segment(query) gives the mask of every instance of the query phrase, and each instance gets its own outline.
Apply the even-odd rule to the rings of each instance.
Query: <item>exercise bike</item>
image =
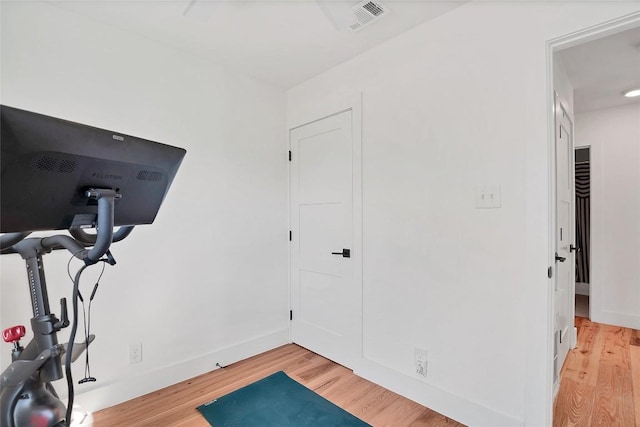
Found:
[[[8,427],[35,426],[66,426],[65,421],[71,419],[70,412],[73,405],[72,381],[69,398],[69,408],[65,408],[51,383],[63,378],[62,357],[66,357],[67,379],[71,378],[69,364],[77,359],[94,339],[95,335],[90,335],[86,342],[71,344],[76,331],[72,330],[70,344],[58,344],[57,332],[70,325],[66,298],[61,299],[61,315],[59,320],[50,310],[42,256],[56,249],[66,249],[88,266],[99,262],[104,255],[108,256],[103,261],[114,265],[115,261],[108,250],[112,241],[120,241],[131,232],[134,227],[123,227],[113,234],[113,210],[116,194],[113,190],[93,189],[87,192],[87,196],[98,200],[100,227],[96,238],[79,229],[71,231],[76,238],[64,235],[58,235],[42,238],[26,238],[27,234],[19,233],[3,235],[0,241],[3,249],[10,248],[21,256],[26,262],[29,291],[33,313],[30,326],[35,336],[25,348],[20,343],[26,332],[25,326],[14,326],[3,331],[3,340],[13,344],[12,363],[0,376],[0,404],[1,424]],[[74,318],[77,317],[77,306],[74,299]],[[77,282],[74,286],[74,292],[77,296]],[[93,243],[93,249],[84,248]]]
[[[33,316],[30,323],[34,338],[24,347],[19,341],[26,335],[26,328],[21,325],[3,329],[3,341],[13,345],[10,364],[0,375],[0,426],[5,427],[70,427],[74,393],[71,365],[95,339],[94,335],[85,336],[84,342],[74,343],[78,322],[79,283],[82,272],[90,266],[101,262],[114,265],[115,260],[109,250],[111,244],[127,237],[136,225],[152,223],[186,152],[182,149],[26,111],[0,105],[2,160],[0,228],[0,249],[2,254],[19,254],[25,261]],[[51,312],[42,256],[59,249],[66,250],[84,263],[74,278],[71,321],[69,317],[66,298],[60,300],[60,318]],[[52,384],[66,376],[68,391],[68,406],[62,402]],[[27,236],[38,230],[68,230],[70,235],[57,235],[41,238]],[[57,333],[68,326],[72,327],[68,344],[58,344]],[[88,234],[83,230],[88,227],[96,228],[96,234]]]

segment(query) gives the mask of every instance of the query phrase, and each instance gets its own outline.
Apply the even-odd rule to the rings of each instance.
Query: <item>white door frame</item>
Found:
[[[548,246],[548,265],[552,267],[555,275],[556,209],[555,192],[556,181],[555,170],[555,106],[554,63],[553,56],[555,52],[636,27],[640,24],[640,11],[595,26],[547,41],[546,45],[547,67],[547,122],[548,184],[549,227]],[[546,404],[548,425],[552,425],[554,392],[553,387],[553,339],[555,307],[553,295],[555,276],[547,281],[547,348]],[[599,290],[595,291],[592,286],[590,298],[599,298]]]
[[[353,197],[353,243],[351,260],[354,264],[353,279],[354,284],[359,290],[360,299],[358,306],[354,308],[358,320],[357,329],[358,341],[355,345],[357,353],[354,358],[352,367],[355,372],[360,368],[363,355],[363,281],[362,277],[363,253],[362,227],[363,223],[362,200],[362,92],[356,92],[337,98],[322,100],[312,103],[313,105],[308,111],[297,112],[296,116],[290,119],[287,124],[287,131],[286,150],[288,151],[291,143],[290,136],[291,130],[342,112],[352,110],[352,159],[353,187],[352,191]],[[287,225],[291,230],[291,190],[290,186],[291,174],[290,162],[287,166]],[[292,292],[291,263],[291,245],[288,245],[288,274],[289,306],[291,311],[292,303],[291,298]],[[289,327],[289,341],[292,342],[290,322]]]

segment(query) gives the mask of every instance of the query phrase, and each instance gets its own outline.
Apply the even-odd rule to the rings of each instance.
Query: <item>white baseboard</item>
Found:
[[[590,283],[576,282],[575,287],[575,293],[581,295],[586,295],[586,296],[590,295]]]
[[[76,394],[75,401],[87,411],[94,412],[135,398],[199,375],[214,370],[216,362],[223,360],[228,364],[236,362],[289,343],[289,330],[287,328],[279,330],[202,355],[172,365],[135,375],[129,375],[114,381],[103,383],[95,388]],[[66,397],[61,394],[62,401],[66,401]]]
[[[411,378],[406,375],[367,359],[362,359],[359,363],[357,369],[354,373],[418,403],[464,424],[478,427],[513,426],[523,426],[525,421],[498,412],[461,397],[442,390],[417,379]]]
[[[594,313],[592,310],[591,316],[591,320],[595,322],[624,327],[635,329],[640,329],[640,316],[630,315],[614,312],[602,310]]]

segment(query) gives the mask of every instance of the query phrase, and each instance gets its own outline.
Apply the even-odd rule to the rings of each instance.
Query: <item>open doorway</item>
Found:
[[[596,322],[634,328],[640,328],[640,237],[640,114],[640,97],[625,97],[625,93],[632,89],[640,89],[640,24],[636,23],[609,32],[600,37],[586,37],[585,41],[554,53],[564,78],[565,92],[570,99],[574,127],[575,155],[575,222],[576,226],[574,259],[575,269],[575,315],[587,317]]]
[[[549,115],[554,130],[550,134],[550,160],[551,198],[550,257],[552,261],[550,275],[557,291],[558,281],[574,274],[566,272],[568,266],[575,271],[575,279],[571,277],[569,289],[573,292],[568,308],[561,299],[553,298],[550,336],[553,362],[563,360],[560,353],[569,350],[562,345],[565,338],[570,340],[569,349],[577,343],[575,316],[587,317],[594,322],[640,329],[640,203],[640,97],[630,98],[622,95],[629,90],[640,87],[640,16],[636,14],[550,42],[552,83],[550,99],[559,100],[572,123],[574,149],[570,150],[570,160],[558,155],[558,103],[554,103]],[[576,231],[566,241],[561,238],[566,226],[558,196],[562,174],[562,162],[571,167],[574,211],[570,214]],[[559,332],[563,317],[567,319],[573,335],[566,336]],[[558,391],[559,381],[554,381],[554,398]],[[553,365],[555,375],[563,367]],[[587,178],[588,190],[583,187]],[[581,202],[588,209],[581,210]]]
[[[575,235],[577,251],[575,258],[575,315],[581,317],[590,318],[589,308],[590,284],[590,208],[590,188],[591,184],[590,167],[590,147],[575,147],[575,228],[576,232]]]

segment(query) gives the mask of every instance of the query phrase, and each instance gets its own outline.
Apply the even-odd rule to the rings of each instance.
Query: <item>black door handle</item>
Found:
[[[580,250],[580,248],[576,247],[572,244],[570,244],[570,252],[579,252]]]
[[[350,258],[350,249],[343,249],[342,252],[333,252],[330,254],[335,255],[342,255],[342,257],[346,258]]]
[[[555,259],[556,263],[557,261],[561,262],[565,262],[566,258],[567,257],[563,257],[559,256],[557,252],[555,254]]]

